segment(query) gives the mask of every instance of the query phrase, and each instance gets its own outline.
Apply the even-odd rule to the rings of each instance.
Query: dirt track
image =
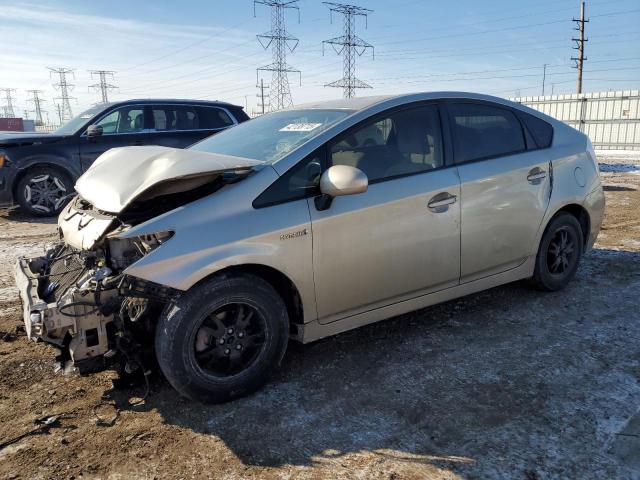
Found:
[[[180,399],[162,379],[154,379],[149,399],[141,406],[129,405],[144,389],[110,392],[112,374],[106,372],[87,377],[52,375],[52,349],[19,336],[0,341],[0,443],[34,428],[34,419],[54,414],[68,413],[48,434],[30,435],[0,451],[0,478],[382,478],[386,479],[511,478],[530,480],[548,478],[640,478],[640,153],[636,158],[601,156],[601,161],[628,171],[603,173],[608,204],[605,225],[595,250],[584,259],[576,280],[564,292],[543,294],[520,282],[440,305],[305,346],[292,345],[279,372],[266,388],[250,397],[224,405],[205,406]],[[20,322],[20,310],[12,280],[12,266],[17,256],[40,251],[42,244],[54,237],[55,225],[23,217],[15,211],[3,211],[0,221],[0,330],[13,333]],[[115,417],[113,426],[96,424],[96,412],[107,425]]]

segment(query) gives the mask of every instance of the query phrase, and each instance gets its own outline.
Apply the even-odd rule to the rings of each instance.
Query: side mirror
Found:
[[[103,133],[103,129],[101,126],[95,125],[91,125],[87,127],[87,129],[86,133],[87,137],[97,137],[102,135]]]
[[[315,205],[318,210],[325,210],[329,208],[333,199],[338,196],[357,194],[367,191],[368,187],[368,179],[365,173],[354,167],[346,165],[335,165],[326,170],[322,175],[320,179],[320,187],[321,195],[315,198]]]

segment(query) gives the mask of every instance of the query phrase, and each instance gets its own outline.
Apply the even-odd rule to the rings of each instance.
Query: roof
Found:
[[[142,99],[131,99],[120,101],[109,102],[107,105],[121,105],[134,103],[139,104],[190,104],[206,105],[227,107],[242,108],[244,107],[226,102],[214,100],[215,101],[207,100],[183,99],[153,98],[144,98]]]
[[[436,91],[434,92],[420,92],[392,95],[388,95],[361,97],[357,97],[345,99],[339,99],[320,102],[315,102],[294,106],[295,109],[315,108],[320,109],[343,109],[357,111],[366,109],[376,104],[385,102],[400,103],[404,100],[408,102],[449,98],[463,98],[481,100],[486,100],[501,103],[512,104],[506,99],[484,94],[456,91]]]

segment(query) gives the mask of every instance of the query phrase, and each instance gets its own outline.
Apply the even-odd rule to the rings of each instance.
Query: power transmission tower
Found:
[[[256,4],[261,4],[271,8],[271,30],[263,34],[257,35],[258,40],[265,50],[271,47],[272,53],[272,63],[258,68],[257,73],[257,78],[261,71],[272,72],[272,80],[270,86],[270,98],[269,107],[277,110],[293,106],[288,77],[288,73],[299,73],[301,83],[301,72],[286,63],[287,50],[292,53],[297,46],[299,41],[296,37],[291,36],[286,30],[284,17],[286,9],[296,9],[299,13],[298,0],[254,0],[254,17]]]
[[[32,102],[34,104],[34,108],[33,112],[35,113],[36,117],[35,119],[36,125],[43,125],[42,110],[41,103],[45,101],[39,97],[39,94],[43,92],[40,90],[27,90],[27,93],[31,94],[33,98],[29,99],[28,102]]]
[[[62,125],[64,118],[72,118],[73,115],[69,99],[76,98],[69,96],[69,91],[73,90],[74,85],[67,82],[67,75],[71,74],[73,76],[74,69],[71,69],[62,67],[60,68],[54,68],[48,67],[51,73],[49,74],[57,74],[59,79],[57,83],[52,86],[60,91],[61,96],[54,99],[55,100],[61,100],[61,111],[62,115],[61,120]],[[60,118],[60,111],[59,116]]]
[[[546,75],[546,71],[548,64],[543,64],[543,71],[542,90],[542,95],[544,98],[545,94],[545,89]]]
[[[264,83],[263,79],[260,79],[260,84],[256,86],[258,87],[260,91],[257,95],[257,96],[260,100],[260,101],[257,106],[261,109],[261,114],[264,114],[266,109],[267,111],[269,107],[269,104],[265,102],[265,90],[269,89],[269,85],[265,86]]]
[[[101,95],[101,103],[108,103],[108,91],[118,87],[114,85],[107,82],[107,77],[113,78],[115,71],[97,70],[88,71],[93,79],[94,75],[99,75],[99,83],[91,85],[88,87],[90,91],[100,91]]]
[[[17,90],[10,88],[2,88],[0,91],[4,93],[5,97],[5,104],[3,108],[4,116],[8,118],[14,118],[15,116],[13,105],[13,101],[14,99],[12,94]]]
[[[579,19],[572,18],[572,21],[576,23],[575,30],[579,32],[579,38],[572,38],[572,41],[577,42],[573,49],[578,50],[578,56],[570,59],[576,62],[575,68],[578,70],[577,89],[578,94],[582,93],[583,67],[587,57],[584,56],[585,44],[588,40],[585,36],[585,24],[589,22],[589,20],[585,19],[585,1],[581,1],[581,14]]]
[[[324,44],[330,44],[336,53],[343,56],[343,77],[340,79],[325,85],[329,87],[339,87],[343,89],[345,99],[355,96],[355,89],[360,88],[373,88],[369,85],[355,77],[355,65],[356,57],[364,54],[366,50],[370,48],[373,54],[373,46],[355,34],[355,18],[362,15],[365,19],[365,27],[368,14],[374,12],[372,10],[352,5],[327,2],[322,2],[330,8],[330,18],[332,18],[332,13],[336,12],[343,15],[344,25],[344,35],[323,41],[323,54],[324,52]]]

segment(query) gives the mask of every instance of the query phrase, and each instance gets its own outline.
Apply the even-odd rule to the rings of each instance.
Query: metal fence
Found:
[[[624,91],[594,92],[590,93],[548,96],[539,96],[512,98],[511,100],[528,106],[562,121],[583,132],[589,136],[595,148],[606,149],[640,150],[640,90],[626,90]]]

